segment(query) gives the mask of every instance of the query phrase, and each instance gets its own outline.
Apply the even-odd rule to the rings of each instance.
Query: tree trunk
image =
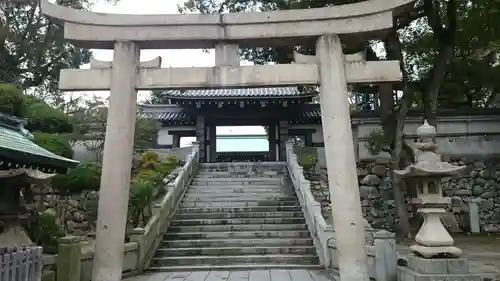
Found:
[[[404,168],[404,163],[413,162],[413,159],[402,159],[409,156],[405,154],[403,148],[405,144],[403,136],[404,123],[411,101],[411,96],[408,87],[408,76],[404,62],[398,34],[396,29],[394,28],[384,43],[387,54],[387,59],[395,60],[399,60],[403,79],[403,96],[397,105],[394,101],[393,86],[383,85],[379,88],[382,113],[381,115],[384,133],[387,141],[391,147],[391,166],[392,170],[398,170]],[[408,237],[411,232],[411,227],[409,219],[407,207],[404,199],[404,195],[401,180],[393,173],[391,173],[392,186],[397,215],[399,219],[398,230],[398,234],[404,237]]]
[[[433,31],[435,40],[437,41],[439,53],[435,59],[434,65],[429,74],[428,85],[427,90],[423,96],[424,109],[425,117],[430,125],[437,126],[436,113],[438,102],[438,98],[441,86],[445,78],[447,68],[453,56],[457,26],[457,5],[456,0],[449,0],[446,5],[446,16],[448,20],[447,27],[444,27],[443,21],[440,15],[440,8],[431,0],[424,0],[424,12]]]

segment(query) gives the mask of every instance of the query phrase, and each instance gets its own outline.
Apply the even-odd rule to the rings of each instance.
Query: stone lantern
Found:
[[[463,253],[460,249],[453,246],[454,241],[443,225],[440,219],[441,215],[446,213],[445,207],[451,203],[451,199],[442,197],[442,189],[440,181],[443,177],[456,176],[465,170],[467,166],[455,166],[449,163],[441,161],[441,155],[436,152],[437,148],[437,144],[433,141],[436,135],[436,128],[425,121],[423,125],[417,129],[417,134],[421,141],[414,145],[418,150],[416,153],[416,159],[415,163],[410,165],[403,170],[393,171],[403,178],[411,178],[417,181],[417,197],[411,200],[419,207],[418,212],[423,216],[424,221],[415,239],[416,244],[410,247],[410,251],[419,256],[426,258],[457,258]]]
[[[425,121],[423,125],[417,129],[417,134],[421,141],[414,145],[417,149],[415,162],[403,170],[393,171],[403,178],[412,178],[418,185],[417,197],[412,200],[419,207],[418,212],[424,217],[424,221],[415,239],[416,244],[410,246],[410,253],[407,258],[407,263],[398,267],[397,277],[398,281],[456,280],[483,281],[481,274],[470,273],[468,260],[460,257],[462,251],[454,245],[453,239],[443,225],[440,219],[441,215],[446,213],[445,207],[451,203],[450,198],[443,198],[440,178],[458,175],[465,170],[466,166],[455,166],[441,160],[441,155],[436,153],[437,145],[434,141],[436,134],[436,128]]]

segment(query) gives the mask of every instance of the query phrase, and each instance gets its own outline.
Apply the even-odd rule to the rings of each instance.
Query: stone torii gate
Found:
[[[364,239],[364,226],[359,197],[352,133],[348,105],[347,83],[378,83],[399,81],[401,77],[398,61],[386,61],[366,62],[355,56],[344,58],[341,41],[360,40],[383,37],[392,26],[394,15],[412,6],[413,0],[371,0],[358,3],[332,7],[299,10],[200,15],[132,15],[95,13],[76,10],[49,3],[48,0],[42,0],[42,11],[50,19],[64,26],[65,38],[78,47],[114,50],[113,62],[94,63],[96,67],[89,69],[62,69],[60,77],[60,89],[70,91],[111,90],[104,150],[93,277],[93,281],[117,281],[121,278],[125,229],[132,157],[137,91],[172,88],[208,88],[307,85],[320,85],[321,111],[330,189],[339,255],[340,278],[344,281],[368,280]],[[296,64],[239,66],[239,48],[287,45],[298,45],[311,38],[317,39],[316,57],[299,57]],[[216,48],[216,66],[191,68],[156,68],[139,62],[140,49],[190,49],[195,48]]]

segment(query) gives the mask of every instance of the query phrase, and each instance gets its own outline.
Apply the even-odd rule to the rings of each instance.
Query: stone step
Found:
[[[222,194],[200,195],[194,195],[186,194],[182,201],[183,203],[186,202],[228,202],[226,203],[234,202],[261,201],[279,200],[284,201],[290,201],[297,200],[297,196],[290,196],[278,194],[274,194],[270,195],[266,194],[259,195],[255,194],[250,195],[246,194],[237,194],[233,195],[229,194]]]
[[[168,229],[168,233],[193,232],[215,232],[219,231],[223,232],[236,231],[271,231],[294,230],[308,230],[306,224],[240,224],[238,225],[205,225],[183,226],[173,226]]]
[[[272,218],[279,217],[303,217],[303,212],[215,212],[211,213],[205,212],[201,212],[199,213],[182,213],[176,214],[175,218],[179,220],[184,219],[193,219],[197,218],[210,219],[237,218],[267,218],[274,217]]]
[[[276,185],[281,184],[286,181],[283,177],[259,177],[237,178],[232,177],[222,178],[206,178],[194,177],[192,180],[193,183],[212,184],[228,184],[232,183],[237,184],[261,184]]]
[[[230,169],[237,168],[249,168],[247,167],[256,168],[262,168],[270,170],[279,169],[286,169],[286,162],[274,162],[268,161],[270,162],[228,162],[206,163],[200,163],[200,169],[208,169],[215,170],[225,169],[232,168]]]
[[[258,263],[262,264],[266,263],[273,264],[319,264],[319,256],[307,254],[309,255],[281,254],[283,255],[254,255],[232,256],[185,256],[181,257],[177,256],[165,257],[157,257],[153,258],[152,263],[153,266],[160,266],[179,265],[183,266],[190,265],[224,265],[252,263]]]
[[[243,239],[248,238],[284,238],[282,239],[291,238],[304,238],[309,237],[309,231],[305,230],[285,230],[281,231],[241,231],[219,232],[204,232],[182,233],[173,233],[167,232],[164,236],[164,241],[189,240],[198,240],[205,239],[209,240],[216,239],[239,238]]]
[[[296,200],[275,200],[271,201],[267,200],[254,200],[252,201],[247,201],[213,202],[187,201],[181,203],[181,209],[202,209],[214,211],[219,210],[237,209],[241,210],[256,211],[262,209],[253,209],[260,207],[267,208],[266,210],[272,211],[287,210],[291,210],[281,207],[300,207],[300,203]]]
[[[211,198],[238,198],[242,200],[250,201],[255,199],[256,200],[264,199],[267,197],[272,198],[269,200],[273,200],[283,198],[293,198],[290,200],[296,200],[296,194],[285,194],[282,192],[278,192],[256,193],[225,193],[221,192],[207,193],[194,193],[188,191],[184,198],[193,198],[197,197],[210,199]]]
[[[205,225],[209,225],[232,224],[234,225],[239,224],[301,224],[305,223],[305,218],[240,218],[238,219],[200,219],[182,220],[178,220],[174,219],[171,224],[172,226]]]
[[[219,196],[219,195],[240,197],[240,195],[248,196],[259,195],[257,196],[268,195],[275,196],[279,195],[283,195],[294,196],[295,192],[291,190],[284,190],[276,189],[272,190],[260,189],[259,190],[247,189],[244,188],[236,190],[228,189],[220,189],[208,188],[204,189],[200,188],[201,189],[188,189],[186,195],[207,196]]]
[[[166,248],[164,247],[173,248],[188,248],[199,247],[203,248],[210,247],[234,247],[257,246],[276,247],[287,246],[302,245],[313,246],[312,238],[309,237],[305,238],[243,238],[232,239],[228,238],[224,239],[212,239],[190,240],[173,240],[169,241],[165,240],[161,241],[160,248]]]
[[[247,204],[241,205],[240,203],[246,203],[244,202],[239,202],[238,205],[233,207],[231,202],[225,206],[205,206],[207,203],[184,204],[177,210],[177,214],[188,213],[197,213],[201,212],[205,213],[212,212],[222,212],[226,213],[243,212],[276,212],[283,211],[300,212],[301,208],[297,201],[284,201],[280,202],[275,203],[281,203],[281,205],[272,206],[254,204],[249,205]],[[203,206],[199,207],[194,206],[197,204],[203,204]],[[247,202],[250,203],[257,203],[255,202]]]
[[[314,246],[300,246],[278,247],[262,247],[257,246],[253,247],[228,247],[206,248],[159,248],[156,254],[157,257],[182,256],[191,256],[195,255],[210,256],[227,256],[250,255],[267,255],[271,254],[275,255],[284,254],[315,254],[316,250]]]
[[[270,192],[280,192],[295,193],[294,189],[290,187],[278,186],[269,186],[267,187],[257,186],[202,186],[190,186],[188,189],[188,193],[211,193],[215,192],[220,193],[250,193],[255,192],[253,193]]]
[[[266,171],[258,172],[250,171],[245,171],[211,171],[213,172],[205,171],[200,171],[197,175],[197,176],[202,177],[208,177],[217,178],[221,177],[240,178],[238,177],[244,178],[248,178],[256,176],[261,177],[283,177],[287,175],[289,173],[274,171]]]
[[[218,191],[210,192],[188,191],[185,196],[187,198],[194,197],[205,198],[209,197],[212,198],[237,198],[244,199],[250,197],[269,197],[273,198],[280,197],[295,197],[296,194],[294,192],[286,191],[270,191],[250,192],[252,191],[246,192],[222,192]]]
[[[317,264],[313,265],[307,264],[253,264],[244,264],[222,265],[212,265],[170,266],[151,266],[146,270],[153,272],[173,272],[180,271],[178,272],[193,271],[203,271],[218,270],[237,271],[258,270],[281,269],[289,270],[306,269],[324,269],[324,266]],[[339,276],[338,278],[332,280],[340,280]]]

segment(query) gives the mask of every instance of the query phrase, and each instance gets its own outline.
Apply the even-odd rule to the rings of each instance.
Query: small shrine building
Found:
[[[145,104],[141,106],[140,118],[153,118],[161,122],[161,128],[158,134],[157,148],[172,148],[179,147],[181,137],[195,137],[199,144],[202,162],[262,161],[285,161],[285,141],[294,136],[298,136],[305,141],[306,146],[323,146],[320,109],[318,104],[312,103],[315,93],[301,91],[296,87],[280,87],[273,88],[208,89],[204,90],[189,90],[183,91],[171,90],[164,93],[169,99],[169,104]],[[269,147],[268,151],[242,152],[233,151],[225,152],[217,152],[216,126],[262,126],[266,128]]]
[[[60,173],[65,173],[68,169],[76,167],[79,162],[55,154],[39,146],[33,142],[34,137],[29,131],[24,128],[25,122],[21,119],[0,113],[0,182],[3,186],[0,190],[0,245],[27,245],[32,243],[21,225],[21,223],[27,220],[30,215],[30,208],[24,204],[26,198],[22,199],[21,187],[26,187],[31,189],[31,185],[24,179],[42,180],[46,180]]]

